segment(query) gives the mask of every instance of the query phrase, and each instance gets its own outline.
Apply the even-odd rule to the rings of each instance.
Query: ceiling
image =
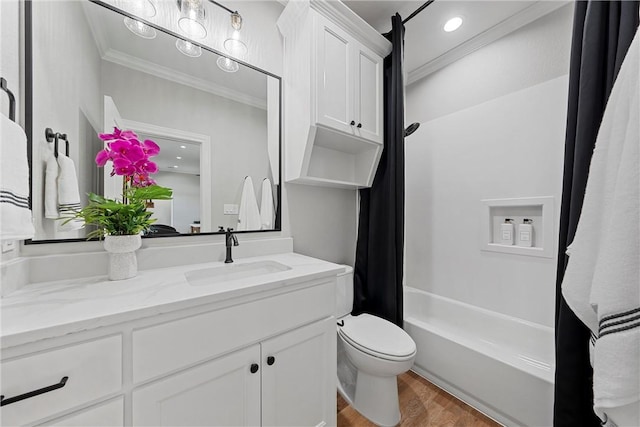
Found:
[[[141,141],[145,139],[151,139],[159,145],[160,149],[160,153],[151,159],[158,165],[160,172],[182,173],[196,175],[200,175],[200,145],[196,143],[186,141],[147,135],[142,132],[138,132],[138,136]]]
[[[487,38],[491,33],[494,37],[490,42],[507,33],[493,30],[500,26],[507,27],[506,23],[509,21],[508,31],[512,31],[545,14],[566,4],[566,2],[520,0],[516,1],[502,0],[487,1],[481,0],[460,1],[454,0],[437,0],[405,24],[405,68],[411,78],[411,74],[461,47],[469,44],[482,37]],[[345,4],[381,33],[388,32],[391,27],[390,18],[397,10],[404,19],[424,3],[424,1],[406,0],[344,0]],[[456,31],[449,33],[443,31],[443,26],[446,21],[455,16],[463,17],[463,25]]]

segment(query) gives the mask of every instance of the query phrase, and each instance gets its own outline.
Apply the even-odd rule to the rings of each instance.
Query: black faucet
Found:
[[[226,256],[225,263],[233,263],[232,254],[232,246],[238,246],[239,244],[237,238],[233,233],[233,228],[227,228],[226,231],[224,229],[224,227],[220,226],[218,231],[225,231]]]

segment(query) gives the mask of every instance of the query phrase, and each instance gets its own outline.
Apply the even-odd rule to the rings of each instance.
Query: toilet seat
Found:
[[[344,322],[344,326],[338,328],[338,332],[345,341],[357,349],[372,356],[391,361],[405,361],[412,358],[416,352],[416,347],[415,343],[407,333],[396,325],[384,319],[368,314],[362,314],[358,316],[347,316],[343,318]]]

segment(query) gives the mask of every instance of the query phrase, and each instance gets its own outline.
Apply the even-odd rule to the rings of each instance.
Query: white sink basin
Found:
[[[228,281],[280,272],[292,269],[286,265],[273,261],[261,261],[257,262],[238,264],[229,264],[222,266],[186,272],[185,276],[189,284],[196,286],[199,285],[208,285]]]

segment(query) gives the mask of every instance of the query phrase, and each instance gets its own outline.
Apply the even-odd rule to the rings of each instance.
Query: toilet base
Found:
[[[353,405],[355,409],[371,421],[380,426],[385,427],[391,427],[395,426],[400,422],[401,416],[399,408],[399,403],[397,384],[397,376],[374,376],[362,371],[358,371],[357,377],[357,381]]]

